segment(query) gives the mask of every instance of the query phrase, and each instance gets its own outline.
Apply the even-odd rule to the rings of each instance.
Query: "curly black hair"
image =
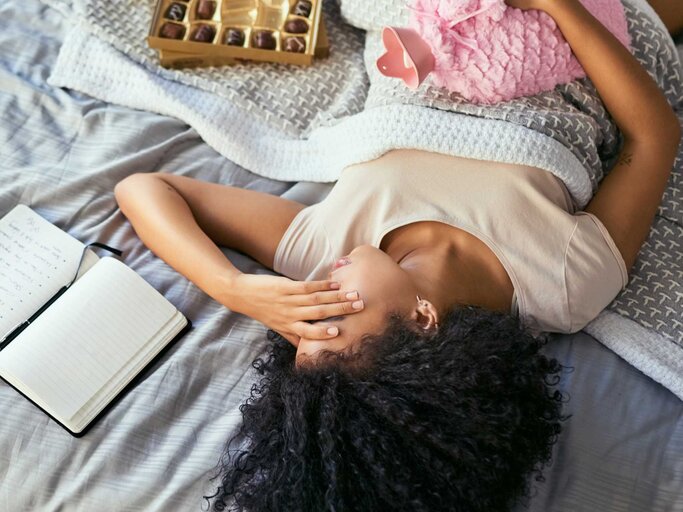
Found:
[[[253,366],[262,377],[240,409],[244,419],[240,430],[227,444],[212,481],[221,478],[216,494],[204,497],[208,502],[215,497],[214,510],[281,511],[377,511],[382,510],[490,512],[508,510],[520,499],[529,497],[531,476],[543,482],[542,469],[551,460],[552,448],[561,431],[563,394],[551,388],[559,383],[563,364],[538,352],[545,342],[520,329],[516,318],[475,308],[452,310],[435,335],[419,335],[406,320],[391,314],[384,334],[362,338],[356,351],[318,353],[314,364],[294,365],[296,349],[271,330],[268,337],[273,343],[267,357],[255,359]]]

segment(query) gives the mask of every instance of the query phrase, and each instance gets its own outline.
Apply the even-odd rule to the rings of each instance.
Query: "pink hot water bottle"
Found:
[[[551,16],[539,10],[522,10],[507,6],[504,0],[410,0],[408,8],[411,12],[409,28],[385,27],[381,35],[387,51],[377,61],[378,71],[387,76],[402,79],[410,89],[416,89],[429,75],[432,84],[458,94],[471,102],[488,104],[536,94],[552,89],[557,85],[585,77],[585,72]],[[628,49],[630,41],[624,9],[620,0],[580,0],[584,7],[604,25]]]

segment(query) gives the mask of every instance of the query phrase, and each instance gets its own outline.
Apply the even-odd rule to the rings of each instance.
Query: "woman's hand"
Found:
[[[296,347],[301,337],[320,340],[331,339],[338,335],[338,329],[329,325],[311,325],[307,320],[319,320],[331,317],[355,313],[361,311],[364,306],[357,292],[340,290],[335,288],[332,281],[295,281],[284,277],[267,275],[239,274],[233,282],[231,293],[233,297],[231,309],[257,320],[284,337]],[[354,309],[354,303],[360,307]]]

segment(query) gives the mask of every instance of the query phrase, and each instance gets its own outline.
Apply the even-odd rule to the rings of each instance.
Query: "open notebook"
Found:
[[[100,258],[83,244],[41,217],[26,206],[18,205],[0,220],[0,377],[45,412],[73,435],[79,438],[105,410],[161,352],[190,328],[191,323],[167,300],[134,271],[116,259],[109,257]]]

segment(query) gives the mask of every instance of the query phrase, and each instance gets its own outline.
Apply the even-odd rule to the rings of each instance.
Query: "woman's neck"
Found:
[[[449,225],[433,222],[421,222],[405,226],[403,230],[388,240],[383,250],[397,262],[413,279],[421,297],[430,301],[441,315],[458,306],[471,305],[493,310],[509,312],[513,291],[513,286],[507,273],[497,257],[486,244],[469,233]]]

